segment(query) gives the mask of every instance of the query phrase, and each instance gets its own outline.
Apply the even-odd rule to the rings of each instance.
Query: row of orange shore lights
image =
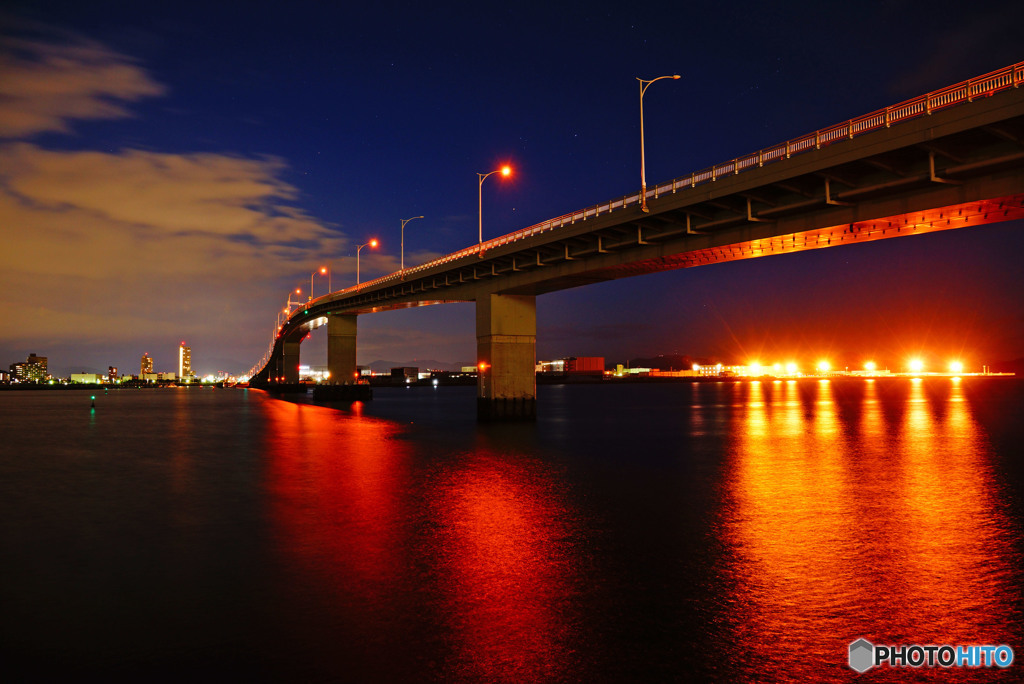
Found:
[[[949,376],[990,374],[986,366],[981,373],[965,372],[964,362],[952,359],[943,370],[929,369],[921,358],[912,358],[907,361],[904,370],[880,369],[874,361],[866,361],[860,369],[843,368],[834,368],[828,360],[819,360],[812,370],[802,370],[796,362],[776,363],[768,366],[755,361],[745,366],[703,365],[695,364],[692,368],[692,374],[715,376],[728,375],[744,377],[792,377],[815,376],[844,376],[867,377],[938,375]]]

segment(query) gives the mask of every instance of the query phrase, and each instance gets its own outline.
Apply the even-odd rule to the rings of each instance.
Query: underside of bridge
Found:
[[[648,200],[649,214],[627,201],[613,202],[558,220],[441,260],[315,300],[302,315],[290,320],[263,377],[297,378],[298,344],[309,329],[326,321],[329,327],[329,363],[332,379],[351,378],[355,367],[355,324],[357,314],[455,301],[476,301],[480,418],[534,417],[535,296],[548,292],[660,271],[877,240],[1024,218],[1024,88],[1013,87],[995,94],[849,139],[837,139],[800,153],[696,183],[672,182]]]

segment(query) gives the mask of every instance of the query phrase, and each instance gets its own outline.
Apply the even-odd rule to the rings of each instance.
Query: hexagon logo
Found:
[[[849,644],[849,656],[848,663],[851,668],[859,673],[863,673],[873,666],[873,645],[864,638],[861,638]]]

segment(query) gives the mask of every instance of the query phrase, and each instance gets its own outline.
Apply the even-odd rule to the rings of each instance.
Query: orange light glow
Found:
[[[295,293],[297,294],[301,294],[301,290],[300,288],[296,288]]]
[[[958,361],[952,361],[949,366],[951,372],[956,373],[961,373],[964,367],[962,362]]]
[[[922,371],[924,366],[923,361],[919,359],[912,359],[909,363],[909,367],[911,371],[917,373]]]
[[[818,370],[822,372],[828,372],[831,368],[830,362],[826,360],[823,360],[818,362]]]
[[[327,268],[325,267],[321,267],[320,272],[322,274],[326,274],[327,272]]]
[[[871,361],[869,361],[865,363],[865,370],[870,371],[872,372],[876,370],[877,366],[875,362]]]
[[[510,176],[510,175],[512,171],[511,167],[509,165],[505,165],[501,168],[501,172],[502,176],[506,177]]]
[[[376,239],[371,239],[369,243],[370,248],[376,248],[378,245],[378,240]]]
[[[796,362],[788,362],[786,365],[786,372],[790,374],[795,374],[798,368]]]
[[[483,361],[482,361],[478,363],[478,368],[480,372],[486,371],[489,366],[489,364]]]

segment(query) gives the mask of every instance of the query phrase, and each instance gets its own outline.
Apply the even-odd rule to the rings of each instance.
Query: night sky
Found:
[[[664,181],[1024,59],[1024,3],[1008,2],[738,3],[409,3],[67,3],[14,1],[0,13],[0,366],[39,353],[58,374],[118,367],[137,374],[139,356],[148,351],[158,371],[176,370],[176,345],[187,340],[198,372],[244,371],[266,350],[278,311],[296,286],[307,296],[311,273],[330,262],[334,290],[355,283],[355,246],[377,236],[382,248],[362,250],[363,279],[398,270],[400,219],[424,215],[405,229],[407,266],[476,243],[477,175],[511,163],[512,178],[490,177],[483,187],[484,239],[629,193],[639,188],[639,77],[681,74],[682,79],[655,83],[644,97],[648,185]],[[970,367],[1024,357],[1024,224],[1012,222],[662,273],[545,295],[538,299],[538,358],[599,354],[611,361],[676,352],[731,362],[833,359],[833,365],[858,365],[869,356],[892,367],[920,352],[934,364],[958,354]],[[359,360],[475,362],[474,306],[470,303],[360,316]],[[320,330],[303,347],[303,362],[326,363]],[[327,282],[317,275],[313,294],[325,294]]]

